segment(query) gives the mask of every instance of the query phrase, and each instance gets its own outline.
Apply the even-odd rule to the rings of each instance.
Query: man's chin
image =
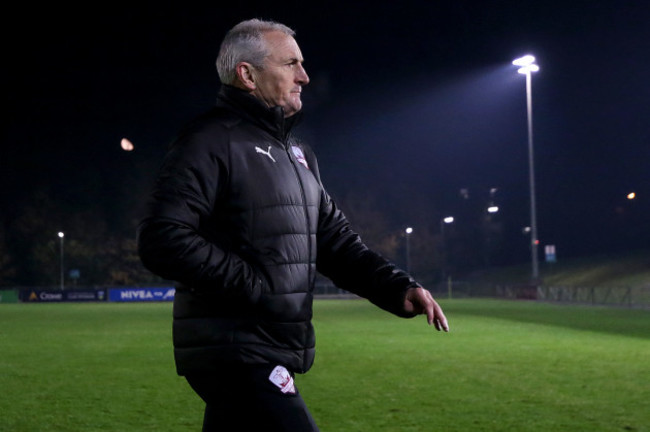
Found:
[[[294,103],[284,107],[285,117],[289,117],[292,116],[302,109],[302,103]]]

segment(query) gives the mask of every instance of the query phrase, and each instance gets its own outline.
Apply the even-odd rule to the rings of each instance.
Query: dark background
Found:
[[[2,130],[0,211],[5,231],[10,232],[25,207],[44,199],[57,210],[62,231],[71,220],[64,215],[89,210],[105,219],[106,231],[132,235],[141,204],[167,146],[181,125],[213,104],[219,85],[214,63],[222,35],[239,20],[255,17],[278,20],[295,29],[311,82],[304,90],[305,118],[298,132],[316,149],[322,175],[331,194],[347,206],[365,202],[386,220],[387,229],[396,232],[412,225],[417,232],[438,230],[441,217],[497,203],[500,247],[493,261],[504,264],[527,261],[529,241],[521,229],[529,224],[528,164],[524,78],[510,62],[527,52],[535,55],[542,70],[532,76],[539,237],[541,245],[556,244],[559,258],[648,248],[650,237],[647,220],[650,191],[650,105],[650,1],[446,1],[296,2],[246,2],[240,6],[211,2],[92,3],[85,6],[15,6],[5,9],[2,29],[5,107]],[[119,141],[126,136],[136,145],[134,152],[122,152]],[[638,196],[633,202],[625,197],[633,190]]]

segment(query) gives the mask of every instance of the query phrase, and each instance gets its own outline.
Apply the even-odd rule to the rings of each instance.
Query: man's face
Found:
[[[270,53],[265,60],[263,70],[253,69],[256,88],[252,91],[253,95],[264,102],[270,107],[281,106],[284,110],[285,117],[291,116],[300,110],[302,106],[301,97],[301,88],[308,83],[309,79],[302,65],[303,59],[301,52],[294,38],[281,32],[273,31],[264,35]]]

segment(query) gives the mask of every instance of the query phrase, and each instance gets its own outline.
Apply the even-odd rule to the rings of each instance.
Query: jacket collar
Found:
[[[251,122],[266,130],[277,138],[285,142],[292,129],[299,121],[302,115],[301,111],[288,118],[284,119],[284,111],[282,107],[278,106],[269,108],[256,98],[245,91],[236,87],[228,85],[222,85],[217,98],[217,106],[224,106],[240,115]]]

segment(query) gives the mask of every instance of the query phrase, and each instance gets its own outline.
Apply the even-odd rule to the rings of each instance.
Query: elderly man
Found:
[[[225,35],[216,63],[222,86],[215,107],[185,127],[173,143],[163,163],[145,217],[138,230],[139,252],[144,265],[159,276],[178,282],[174,306],[173,340],[177,370],[206,403],[203,430],[256,430],[305,431],[318,430],[295,385],[294,374],[306,372],[313,364],[315,340],[311,319],[314,281],[318,270],[338,286],[366,298],[382,308],[404,318],[422,314],[439,330],[449,331],[445,316],[433,297],[404,272],[365,246],[322,186],[316,158],[310,148],[296,140],[291,131],[302,107],[301,90],[309,81],[293,31],[282,24],[254,19],[238,24]]]

